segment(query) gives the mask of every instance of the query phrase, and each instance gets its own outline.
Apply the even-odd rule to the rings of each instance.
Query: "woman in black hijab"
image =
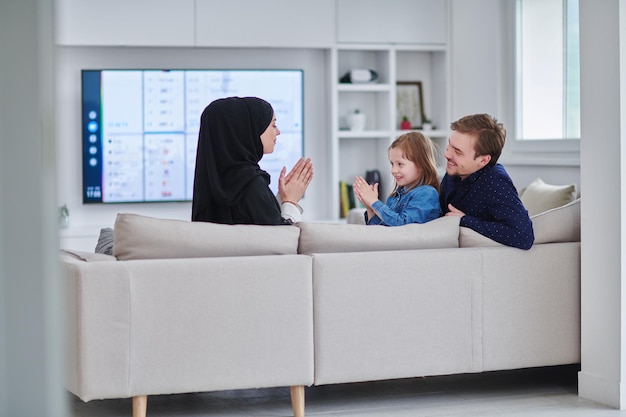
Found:
[[[264,154],[273,152],[276,138],[279,134],[273,109],[269,103],[257,97],[230,97],[216,100],[209,104],[202,113],[199,134],[196,161],[192,210],[192,220],[228,224],[250,224],[273,225],[294,223],[301,219],[302,210],[298,204],[313,176],[313,170],[311,160],[301,158],[287,176],[285,167],[281,170],[278,186],[278,194],[281,204],[269,188],[270,175],[260,168],[258,163]]]

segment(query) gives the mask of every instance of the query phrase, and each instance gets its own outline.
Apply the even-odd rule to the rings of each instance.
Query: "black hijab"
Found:
[[[263,146],[259,136],[266,130],[273,118],[274,112],[272,106],[267,102],[257,97],[230,97],[216,100],[209,104],[202,113],[198,141],[195,172],[192,211],[192,220],[225,223],[231,223],[230,209],[237,204],[242,195],[241,191],[249,182],[259,176],[263,177],[269,186],[270,176],[259,167],[258,163],[263,156]]]

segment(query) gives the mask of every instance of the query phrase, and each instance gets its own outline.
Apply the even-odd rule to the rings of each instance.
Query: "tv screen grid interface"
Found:
[[[264,155],[259,165],[271,175],[270,187],[276,194],[279,173],[284,165],[289,170],[303,154],[303,70],[124,70],[82,70],[83,170],[83,203],[112,203],[186,201],[192,200],[196,152],[201,113],[215,99],[233,96],[256,96],[271,102],[277,118],[277,125],[281,132],[273,153]]]

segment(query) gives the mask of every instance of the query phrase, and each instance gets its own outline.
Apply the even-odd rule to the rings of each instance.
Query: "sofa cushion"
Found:
[[[577,196],[576,184],[562,185],[555,185],[547,184],[539,178],[535,178],[522,192],[520,198],[522,202],[528,211],[529,215],[532,216],[554,208],[562,206],[575,200]]]
[[[567,204],[538,214],[531,217],[535,237],[534,244],[566,242],[580,242],[580,198],[579,198]],[[505,246],[488,238],[469,228],[464,227],[460,227],[459,238],[459,247],[468,247]]]
[[[369,226],[358,224],[319,223],[309,222],[300,222],[296,225],[301,229],[299,251],[304,254],[319,253],[373,251],[384,251],[418,249],[435,248],[453,248],[458,247],[459,229],[459,217],[442,217],[423,224],[411,224],[393,227],[381,226]]]
[[[579,242],[581,238],[580,227],[580,205],[581,199],[579,198],[567,204],[538,214],[531,217],[535,236],[535,244],[545,243],[568,242]]]
[[[487,247],[498,246],[505,247],[506,245],[502,244],[491,239],[477,232],[470,228],[466,227],[460,227],[459,236],[459,247]]]
[[[121,213],[117,215],[114,227],[114,239],[113,254],[118,260],[139,259],[192,258],[209,257],[296,254],[300,230],[295,226],[230,225],[169,219],[161,219],[127,213]]]
[[[354,208],[349,210],[347,215],[346,218],[346,222],[349,224],[362,224],[362,225],[366,224],[365,219],[364,212],[365,214],[366,209],[361,207],[362,208]]]

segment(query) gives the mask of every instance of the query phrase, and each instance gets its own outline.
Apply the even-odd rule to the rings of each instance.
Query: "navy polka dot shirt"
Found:
[[[466,214],[460,220],[460,226],[468,227],[489,238],[502,244],[522,249],[530,249],[534,241],[534,234],[532,224],[527,211],[519,198],[518,193],[510,177],[502,165],[498,164],[494,166],[486,166],[462,180],[457,176],[445,175],[441,182],[440,203],[444,215],[449,211],[448,204],[452,204],[456,208]]]

